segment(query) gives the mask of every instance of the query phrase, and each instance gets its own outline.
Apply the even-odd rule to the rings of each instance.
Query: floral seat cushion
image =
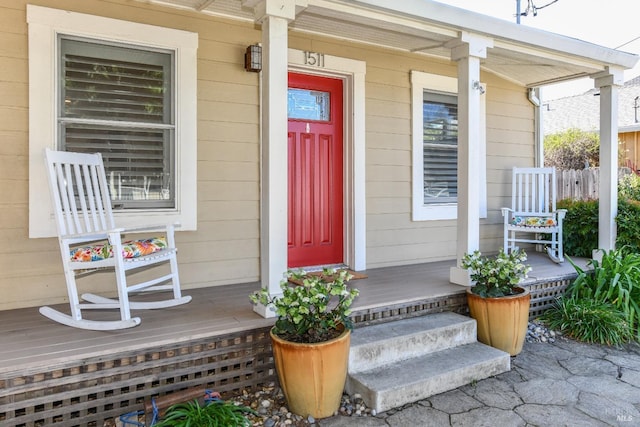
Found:
[[[123,256],[127,259],[135,258],[152,254],[166,248],[167,244],[165,237],[153,237],[153,238],[123,242]],[[98,261],[113,257],[113,252],[112,245],[106,243],[96,245],[88,246],[72,249],[70,252],[71,261],[76,262],[85,262]]]
[[[534,227],[555,227],[557,224],[553,217],[542,217],[514,216],[511,220],[510,224],[515,226]]]

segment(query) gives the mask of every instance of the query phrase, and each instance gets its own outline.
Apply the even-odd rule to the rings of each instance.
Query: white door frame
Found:
[[[288,61],[289,71],[322,76],[339,78],[344,81],[343,93],[344,141],[344,261],[347,266],[357,271],[366,269],[366,206],[365,183],[365,81],[366,63],[362,61],[328,55],[316,52],[307,52],[288,48]],[[286,185],[282,191],[287,191]]]

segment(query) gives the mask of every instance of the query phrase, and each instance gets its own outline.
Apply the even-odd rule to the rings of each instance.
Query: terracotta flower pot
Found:
[[[286,341],[271,333],[273,351],[278,377],[289,407],[292,412],[305,417],[310,415],[317,419],[332,416],[339,408],[346,380],[350,342],[350,330],[345,329],[341,335],[334,339],[325,342],[308,344]]]
[[[507,352],[514,357],[521,352],[526,335],[528,323],[530,299],[529,289],[515,288],[523,292],[514,295],[499,297],[484,298],[473,293],[467,288],[467,300],[471,316],[477,321],[477,330],[478,340],[483,343]]]

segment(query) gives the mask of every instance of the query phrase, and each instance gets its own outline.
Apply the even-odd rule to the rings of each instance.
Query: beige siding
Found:
[[[37,0],[38,5],[197,32],[199,36],[198,67],[198,231],[177,233],[182,283],[186,289],[259,280],[259,154],[259,99],[258,74],[243,71],[243,56],[246,46],[260,40],[260,33],[253,24],[216,18],[191,12],[124,0]],[[316,51],[366,62],[366,162],[367,264],[369,268],[450,259],[455,256],[456,221],[411,221],[411,69],[456,77],[455,64],[435,61],[425,56],[393,51],[290,31],[291,48]],[[57,241],[53,239],[28,239],[28,77],[26,0],[0,0],[0,105],[0,240],[11,243],[0,248],[0,310],[65,301],[66,297]],[[496,249],[501,237],[499,208],[508,202],[510,167],[533,164],[533,108],[527,99],[525,89],[491,75],[482,75],[487,85],[487,130],[489,214],[481,233],[483,247]],[[106,286],[106,278],[98,277],[85,284],[88,291]]]
[[[38,5],[199,32],[198,72],[198,232],[179,232],[177,236],[182,282],[185,288],[255,281],[259,276],[259,191],[258,96],[257,75],[243,71],[243,54],[246,46],[261,38],[252,24],[216,19],[193,13],[128,1],[38,1]],[[64,282],[56,239],[28,239],[27,213],[28,209],[28,79],[26,1],[0,1],[0,89],[3,95],[0,99],[0,189],[0,238],[13,244],[0,249],[0,290],[3,295],[0,309],[66,301]],[[87,290],[103,287],[107,278],[96,276],[83,283]]]
[[[0,306],[11,307],[18,303],[29,282],[28,278],[42,273],[44,268],[26,260],[24,255],[34,251],[26,240],[27,186],[27,157],[28,147],[25,143],[27,136],[28,98],[27,93],[26,24],[19,24],[25,21],[25,13],[17,2],[4,1],[0,7],[0,88],[3,94],[0,98],[0,164],[0,237],[4,243],[0,252],[0,286],[3,296]],[[38,249],[47,252],[51,245],[36,245]],[[8,245],[9,241],[16,245]]]
[[[486,248],[494,250],[502,246],[503,233],[501,207],[510,206],[511,202],[511,169],[515,166],[525,167],[534,165],[534,108],[528,100],[526,89],[487,75],[487,172],[488,218],[482,222],[485,226],[481,228],[481,249]]]

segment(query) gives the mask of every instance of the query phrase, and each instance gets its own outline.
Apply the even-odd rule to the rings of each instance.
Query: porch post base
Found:
[[[456,284],[463,286],[467,286],[468,287],[472,285],[472,281],[471,280],[469,271],[460,267],[456,266],[457,267],[451,267],[450,272],[450,282]]]
[[[592,259],[596,261],[601,262],[603,257],[603,253],[602,249],[594,249],[592,252]]]

